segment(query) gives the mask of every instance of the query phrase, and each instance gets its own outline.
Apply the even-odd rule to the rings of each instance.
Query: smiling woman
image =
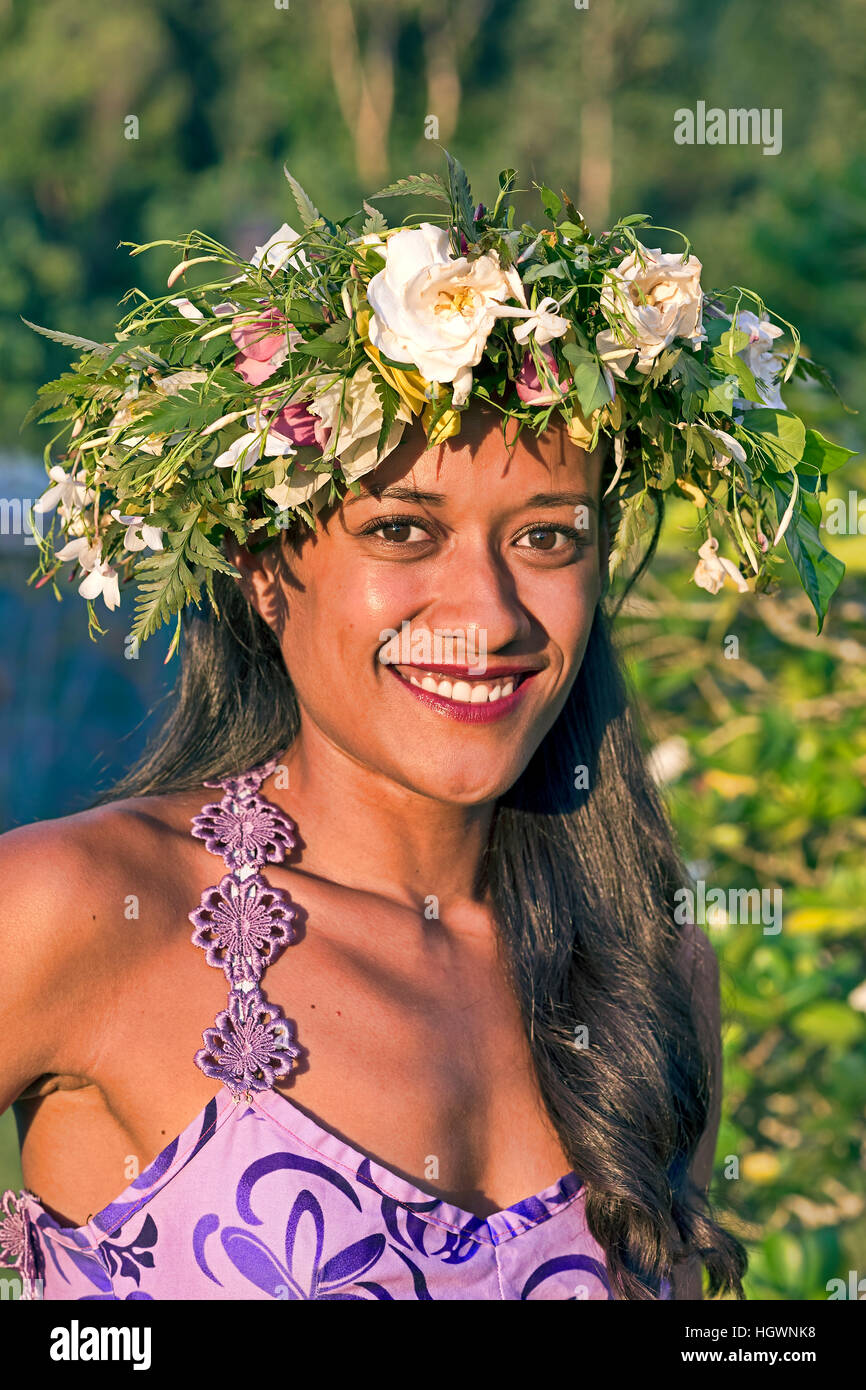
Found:
[[[688,238],[673,252],[637,239],[648,217],[630,214],[595,236],[572,201],[539,184],[545,225],[514,224],[515,170],[503,169],[492,204],[474,203],[465,170],[447,153],[447,175],[413,174],[371,197],[423,196],[436,210],[392,226],[374,205],[334,222],[286,172],[304,231],[282,224],[249,261],[198,230],[177,241],[165,296],[134,300],[111,344],[42,329],[81,353],[33,408],[69,438],[33,513],[56,516],[39,538],[41,584],[70,564],[91,618],[137,590],[127,653],[171,621],[182,665],[173,710],[136,766],[81,814],[16,830],[0,842],[6,892],[0,950],[5,1060],[0,1105],[17,1102],[26,1191],[4,1195],[0,1251],[50,1298],[652,1299],[742,1292],[745,1248],[715,1221],[708,1197],[722,1098],[718,967],[706,936],[678,911],[688,878],[644,755],[645,741],[612,641],[613,582],[624,594],[653,557],[668,495],[696,507],[694,584],[715,595],[731,582],[747,604],[779,577],[783,542],[821,626],[845,568],[819,541],[827,479],[849,456],[784,405],[789,380],[828,381],[824,369],[801,354],[799,333],[746,287],[706,291]]]
[[[718,983],[705,937],[674,924],[673,893],[687,881],[645,763],[604,617],[608,532],[603,492],[613,468],[603,447],[587,453],[560,427],[507,438],[495,413],[473,402],[458,434],[432,446],[414,427],[351,495],[255,551],[226,541],[241,578],[217,574],[220,614],[187,609],[177,705],[138,765],[88,811],[3,837],[21,886],[5,917],[51,922],[67,888],[64,949],[44,930],[27,976],[10,948],[5,1036],[19,1040],[3,1083],[21,1118],[26,1192],[7,1195],[6,1246],[46,1298],[579,1299],[701,1297],[701,1261],[712,1291],[741,1291],[743,1247],[713,1221],[706,1198],[719,1115]],[[211,972],[179,929],[188,915]],[[226,861],[215,882],[208,851]],[[27,1028],[38,995],[41,1028]]]

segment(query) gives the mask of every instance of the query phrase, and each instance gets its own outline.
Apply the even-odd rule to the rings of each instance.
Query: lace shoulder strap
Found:
[[[259,869],[265,862],[281,862],[296,843],[294,822],[260,793],[260,786],[277,765],[276,757],[240,775],[203,785],[223,788],[222,801],[207,804],[192,819],[191,836],[204,840],[206,849],[223,857],[228,873],[203,892],[199,906],[187,915],[195,927],[191,942],[205,950],[207,964],[223,969],[229,983],[228,1007],[217,1015],[213,1026],[203,1032],[204,1047],[195,1054],[195,1062],[206,1075],[226,1083],[236,1099],[249,1098],[252,1091],[270,1089],[276,1080],[287,1076],[301,1050],[294,1042],[291,1027],[278,1006],[268,1004],[259,987],[265,968],[296,936],[292,923],[297,915],[288,893],[269,884]]]

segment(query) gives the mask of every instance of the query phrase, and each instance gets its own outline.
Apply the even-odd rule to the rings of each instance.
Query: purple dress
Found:
[[[586,1228],[583,1185],[573,1171],[535,1195],[482,1219],[416,1187],[326,1130],[275,1088],[300,1053],[284,1015],[260,992],[264,969],[293,938],[294,909],[288,893],[269,884],[260,869],[266,862],[280,862],[295,843],[293,822],[259,790],[278,762],[275,758],[237,777],[203,784],[224,788],[221,802],[208,804],[192,821],[192,833],[224,859],[227,871],[190,914],[193,943],[205,950],[207,963],[224,971],[229,985],[228,1004],[205,1033],[195,1063],[222,1088],[191,1122],[116,1199],[81,1227],[59,1226],[31,1191],[6,1191],[0,1205],[0,1264],[22,1273],[24,1298],[87,1300],[160,1299],[474,1300],[611,1299],[603,1251]]]

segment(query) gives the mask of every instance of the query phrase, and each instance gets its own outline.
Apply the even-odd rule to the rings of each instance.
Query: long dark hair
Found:
[[[642,750],[647,744],[612,643],[609,619],[599,604],[580,671],[560,716],[513,787],[498,800],[480,875],[492,893],[503,956],[521,1008],[542,1098],[571,1165],[585,1182],[587,1227],[604,1250],[615,1294],[626,1299],[656,1298],[676,1261],[698,1254],[708,1270],[711,1296],[725,1290],[741,1298],[747,1255],[743,1245],[712,1219],[710,1205],[686,1173],[710,1114],[710,1039],[703,1035],[680,964],[683,929],[674,923],[674,891],[689,882]],[[214,575],[220,618],[206,605],[184,611],[181,668],[170,714],[128,773],[91,803],[190,789],[252,767],[287,749],[299,732],[298,702],[276,637],[229,575]]]

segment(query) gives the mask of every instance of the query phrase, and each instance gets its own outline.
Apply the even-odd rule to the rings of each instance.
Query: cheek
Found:
[[[282,649],[287,668],[299,686],[327,684],[327,673],[343,671],[347,666],[357,672],[365,660],[370,660],[380,644],[379,632],[388,626],[397,606],[398,596],[385,584],[373,580],[360,568],[335,563],[297,575],[304,591],[289,592],[288,616],[282,639]]]

